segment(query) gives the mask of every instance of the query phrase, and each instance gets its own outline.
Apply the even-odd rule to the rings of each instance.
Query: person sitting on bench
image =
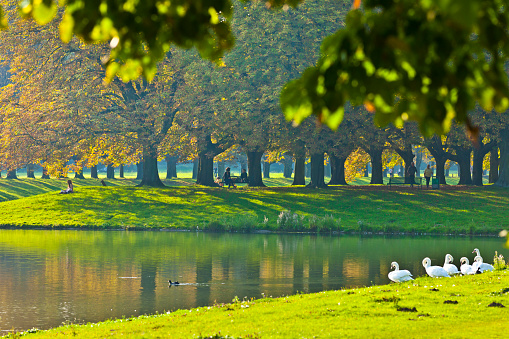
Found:
[[[236,186],[231,178],[230,169],[230,167],[227,167],[223,176],[223,181],[224,185],[228,185],[228,188],[232,187],[230,186],[236,187]]]
[[[247,174],[246,169],[242,169],[242,171],[240,177],[240,182],[245,183],[249,182],[248,181],[248,177]]]

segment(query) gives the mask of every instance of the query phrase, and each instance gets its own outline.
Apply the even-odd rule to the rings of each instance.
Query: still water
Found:
[[[398,261],[402,269],[409,269],[416,276],[426,274],[420,262],[428,255],[434,264],[442,265],[446,253],[452,254],[457,265],[461,256],[467,256],[472,262],[474,246],[479,248],[486,262],[491,263],[495,250],[507,257],[509,253],[500,238],[437,237],[387,237],[254,234],[225,234],[182,232],[71,231],[15,230],[0,230],[0,331],[36,328],[45,329],[59,325],[66,321],[79,322],[95,322],[111,318],[117,318],[230,302],[233,298],[277,296],[376,284],[387,284],[391,261]],[[167,279],[178,280],[182,285],[168,287]]]

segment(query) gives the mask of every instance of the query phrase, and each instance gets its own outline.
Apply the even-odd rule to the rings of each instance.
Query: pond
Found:
[[[398,261],[402,269],[408,269],[416,276],[426,274],[420,262],[428,255],[434,264],[442,265],[446,253],[452,254],[457,265],[461,256],[473,259],[472,249],[478,247],[486,262],[492,262],[495,250],[507,257],[509,252],[503,248],[503,240],[499,238],[443,237],[405,237],[323,236],[280,234],[222,234],[195,232],[150,232],[94,231],[0,230],[0,331],[29,329],[34,327],[44,329],[57,326],[67,321],[83,323],[209,305],[216,303],[231,302],[233,298],[277,296],[376,284],[387,284],[391,261]],[[182,284],[178,286],[168,286],[168,279],[177,280]]]

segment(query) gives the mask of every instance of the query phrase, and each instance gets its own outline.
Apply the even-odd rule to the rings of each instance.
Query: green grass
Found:
[[[275,299],[243,300],[235,299],[232,303],[156,315],[125,319],[111,320],[95,324],[70,324],[46,331],[27,334],[27,338],[62,338],[66,337],[89,338],[121,337],[126,338],[299,338],[326,337],[338,338],[347,337],[364,338],[381,337],[435,338],[443,337],[452,338],[493,338],[504,337],[507,330],[507,308],[488,306],[494,303],[509,307],[509,274],[506,270],[479,275],[437,279],[423,277],[411,282],[336,291],[328,291],[312,294],[289,296]]]
[[[107,187],[98,186],[98,180],[88,179],[74,181],[76,193],[67,195],[58,194],[59,190],[65,187],[65,180],[44,180],[38,179],[0,180],[0,219],[0,225],[12,227],[80,227],[115,228],[165,228],[255,231],[260,230],[308,231],[379,232],[391,233],[398,232],[451,234],[497,234],[501,229],[508,228],[509,213],[506,207],[509,203],[509,191],[492,186],[437,190],[421,190],[408,188],[364,187],[353,186],[324,189],[309,189],[302,187],[282,187],[288,179],[275,178],[265,181],[273,187],[257,188],[240,187],[236,189],[214,188],[191,185],[192,179],[179,179],[166,182],[175,186],[163,188],[134,187],[136,180],[126,179],[109,180]],[[295,223],[278,223],[280,212],[288,210],[297,215]]]

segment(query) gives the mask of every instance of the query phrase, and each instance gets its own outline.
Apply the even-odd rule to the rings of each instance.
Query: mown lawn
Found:
[[[501,338],[507,336],[507,319],[509,302],[509,273],[505,270],[479,275],[437,279],[425,277],[406,283],[290,296],[276,299],[246,300],[235,300],[231,304],[219,305],[150,316],[113,320],[92,324],[76,325],[72,324],[45,331],[27,334],[27,338],[104,338],[111,337],[134,338],[311,338],[320,337],[389,338],[396,337],[419,338]]]
[[[278,217],[282,211],[291,210],[290,215],[297,214],[296,224],[286,223],[284,231],[304,231],[313,229],[312,222],[333,223],[331,227],[322,225],[326,231],[395,232],[435,233],[496,234],[502,229],[508,228],[509,220],[509,191],[494,186],[474,187],[460,187],[448,186],[440,190],[412,189],[405,187],[389,189],[384,186],[337,186],[326,189],[310,189],[283,185],[287,179],[275,178],[266,181],[273,183],[271,188],[253,188],[241,187],[237,189],[213,188],[191,185],[191,179],[178,179],[166,183],[174,185],[162,188],[135,187],[136,181],[129,179],[117,179],[109,181],[107,187],[98,186],[100,181],[91,179],[74,180],[76,193],[67,195],[57,194],[65,185],[65,180],[44,180],[38,179],[0,180],[0,219],[2,226],[31,227],[163,228],[233,230],[253,231],[262,229],[275,231],[278,227]]]

